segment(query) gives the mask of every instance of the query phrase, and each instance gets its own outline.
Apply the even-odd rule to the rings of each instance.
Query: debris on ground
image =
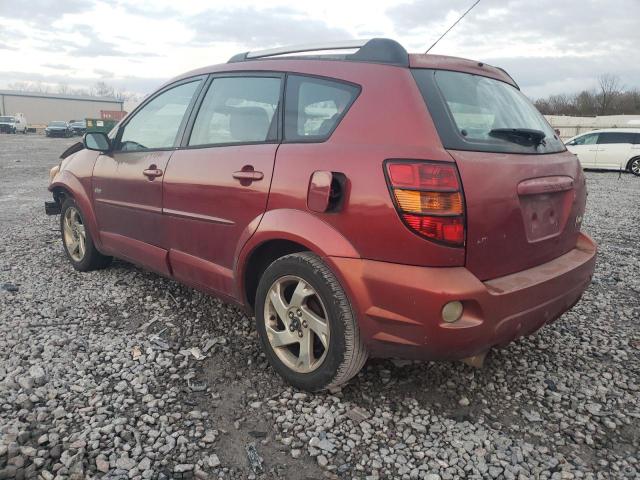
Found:
[[[251,443],[246,446],[247,457],[248,459],[249,465],[254,474],[258,475],[264,473],[264,468],[263,459],[258,453],[255,444]]]
[[[12,283],[10,283],[6,282],[8,283],[3,283],[0,288],[8,292],[17,292],[19,291],[19,287],[16,285]]]
[[[133,347],[131,352],[132,358],[133,360],[137,360],[138,358],[142,356],[142,351],[140,346],[137,345]]]

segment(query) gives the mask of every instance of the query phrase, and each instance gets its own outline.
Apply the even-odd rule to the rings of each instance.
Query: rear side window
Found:
[[[288,75],[285,96],[285,141],[294,142],[305,142],[324,141],[331,135],[359,94],[360,88],[354,85],[338,81],[295,75]]]
[[[637,145],[640,145],[640,133],[635,133],[634,136],[634,141],[633,143]]]
[[[426,69],[413,69],[412,72],[434,122],[443,145],[446,149],[494,152],[538,154],[564,151],[565,147],[552,128],[534,106],[518,89],[507,83],[487,77],[460,72]],[[545,135],[541,142],[531,140]]]
[[[205,96],[196,118],[189,141],[189,146],[198,146],[222,144],[253,143],[272,141],[277,138],[277,117],[276,113],[279,104],[281,79],[270,77],[223,77],[214,79]]]
[[[598,144],[632,144],[634,140],[634,134],[625,132],[600,132],[598,140]]]

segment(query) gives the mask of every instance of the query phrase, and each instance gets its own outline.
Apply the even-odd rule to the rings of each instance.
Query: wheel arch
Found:
[[[339,232],[335,228],[309,212],[291,209],[283,209],[266,212],[262,218],[256,231],[244,245],[236,256],[235,272],[236,286],[238,297],[251,313],[253,310],[258,283],[262,274],[271,263],[282,256],[303,251],[310,251],[322,257],[333,256],[355,258],[360,258],[359,254],[350,242]]]
[[[631,165],[634,160],[636,160],[640,159],[640,155],[636,155],[629,159],[627,163],[626,164],[626,169],[627,171],[631,171]]]
[[[102,245],[100,239],[97,221],[90,197],[81,181],[77,177],[65,170],[63,170],[56,175],[56,180],[50,184],[49,189],[52,193],[55,200],[61,203],[64,201],[64,197],[72,197],[78,205],[83,215],[86,226],[88,227],[94,243],[98,250],[102,252]]]

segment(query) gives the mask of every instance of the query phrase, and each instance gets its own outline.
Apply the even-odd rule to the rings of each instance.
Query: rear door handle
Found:
[[[150,165],[149,168],[148,168],[143,171],[143,175],[145,175],[149,180],[153,180],[154,178],[159,177],[163,175],[163,171],[155,166],[157,165]]]

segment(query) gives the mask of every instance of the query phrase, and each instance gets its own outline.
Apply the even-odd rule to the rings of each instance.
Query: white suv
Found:
[[[0,116],[0,132],[12,133],[14,134],[19,132],[25,134],[27,133],[27,123],[25,118],[22,113],[17,113],[11,116]]]
[[[640,177],[640,128],[621,128],[617,129],[596,130],[576,136],[566,142],[567,149],[577,155],[583,168],[590,168],[612,170],[627,170]]]

